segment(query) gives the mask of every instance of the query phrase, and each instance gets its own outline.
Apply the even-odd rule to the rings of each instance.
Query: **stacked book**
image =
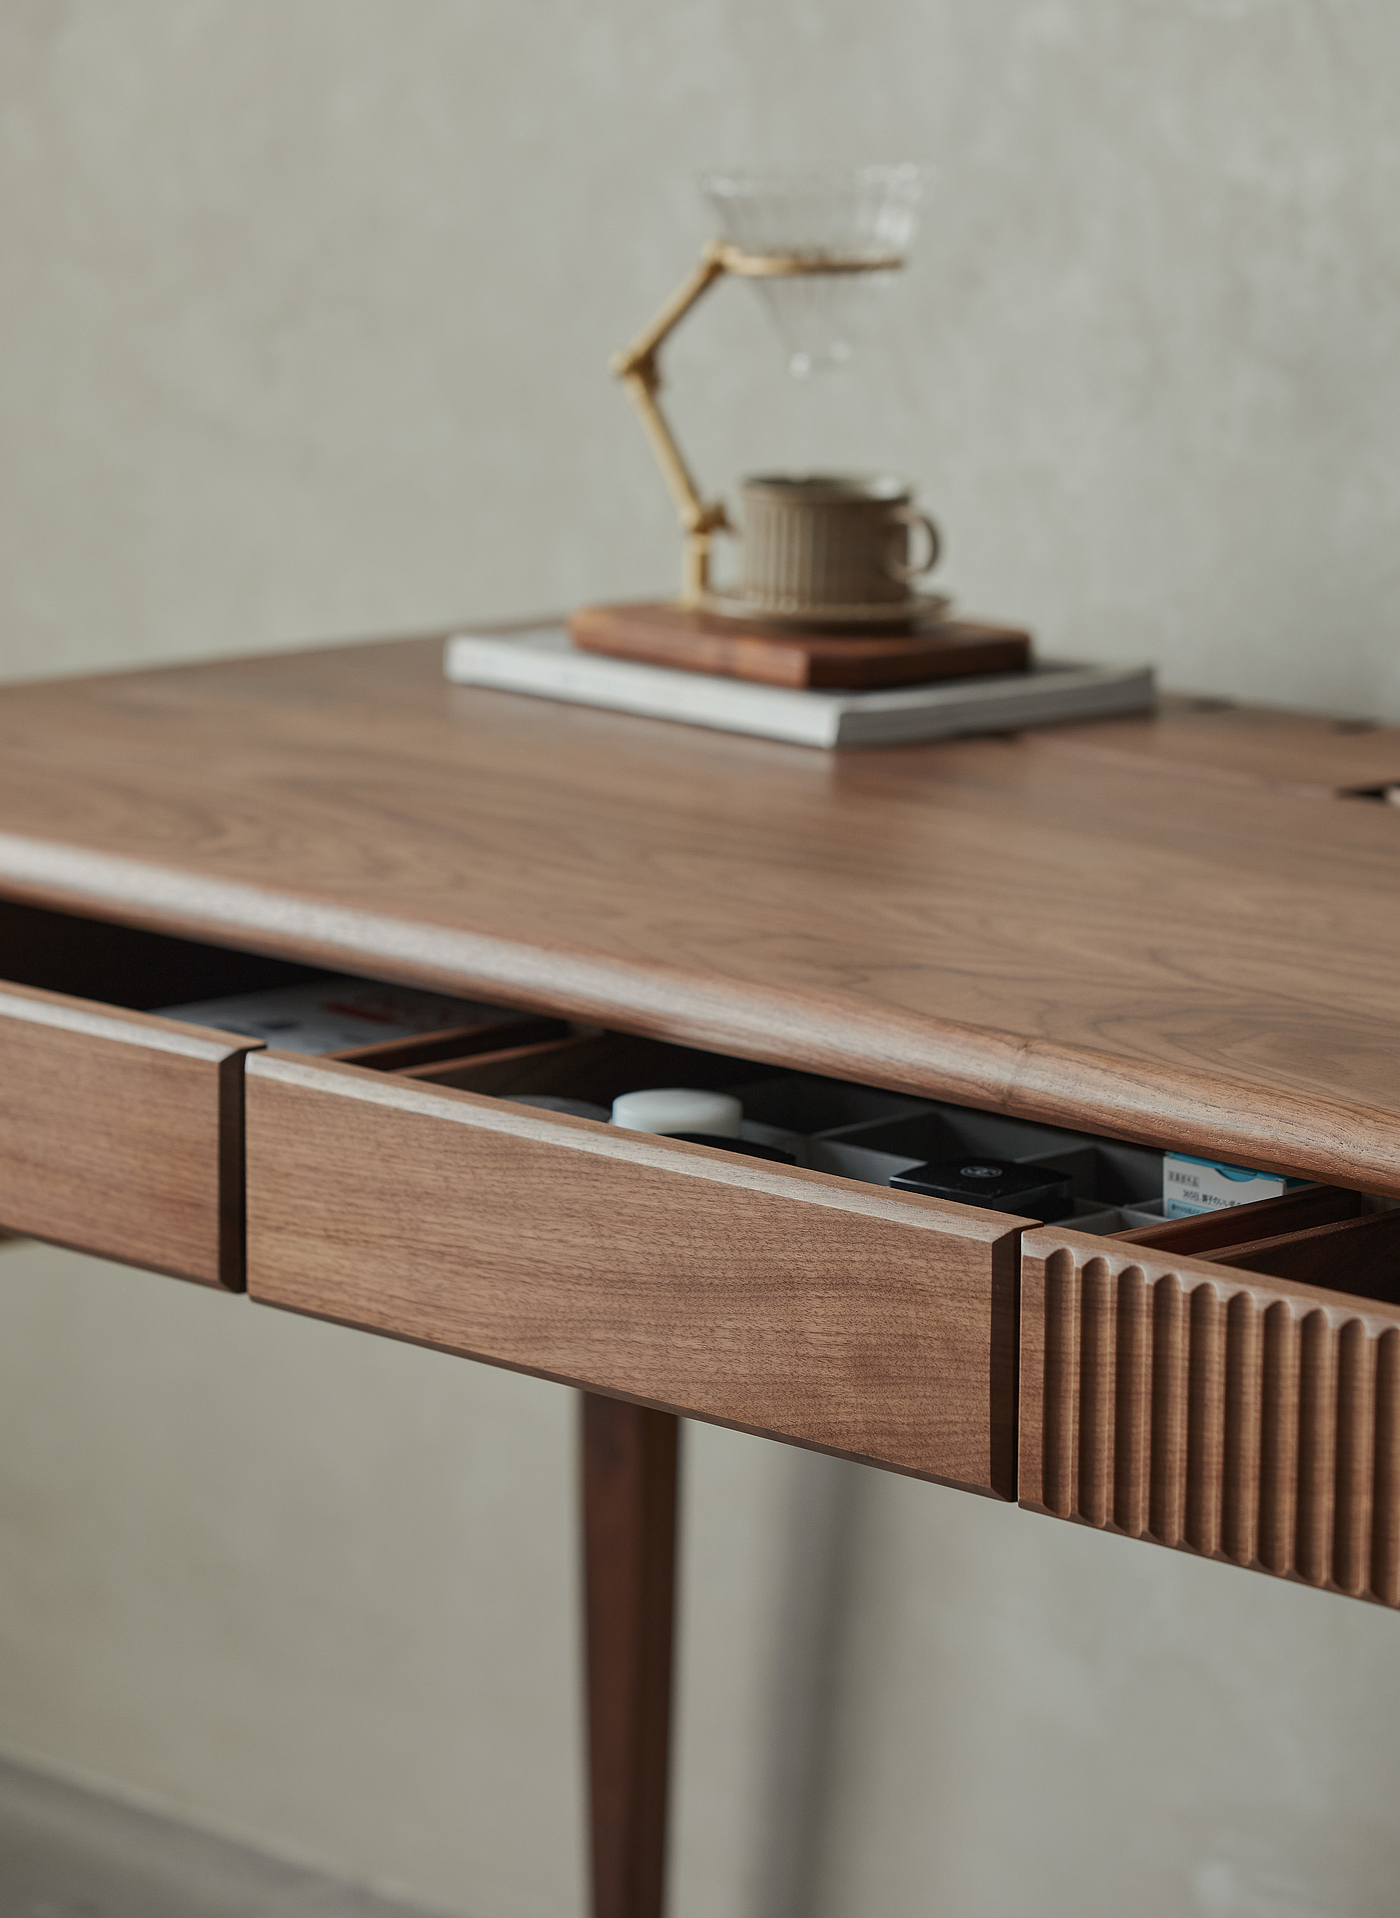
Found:
[[[789,688],[598,654],[576,648],[563,624],[547,624],[521,631],[461,633],[447,640],[445,674],[454,682],[823,748],[888,745],[978,733],[1005,732],[1070,720],[1136,711],[1152,706],[1155,691],[1150,666],[1102,666],[1055,660],[1035,660],[1023,671],[867,690]]]

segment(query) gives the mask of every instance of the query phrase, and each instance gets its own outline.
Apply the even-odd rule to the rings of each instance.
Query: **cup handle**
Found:
[[[933,569],[941,555],[941,541],[939,532],[930,518],[909,506],[897,506],[890,517],[908,527],[921,527],[928,538],[928,555],[922,564],[912,565],[892,557],[885,560],[885,569],[889,575],[903,583],[909,584]]]

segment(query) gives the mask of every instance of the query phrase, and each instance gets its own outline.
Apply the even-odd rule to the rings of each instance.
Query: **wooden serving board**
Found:
[[[567,623],[574,646],[591,652],[789,688],[832,689],[888,687],[1027,670],[1032,643],[1026,631],[961,620],[927,619],[900,633],[808,631],[739,621],[661,601],[585,607],[572,614]]]

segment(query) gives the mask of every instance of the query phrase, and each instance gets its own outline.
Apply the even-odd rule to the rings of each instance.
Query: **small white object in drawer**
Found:
[[[157,1009],[159,1016],[262,1040],[279,1049],[303,1054],[317,1055],[459,1027],[482,1027],[502,1023],[519,1016],[502,1009],[413,988],[386,985],[357,978],[333,975],[301,984]]]
[[[722,1092],[676,1088],[660,1088],[626,1092],[613,1100],[611,1115],[612,1124],[632,1130],[655,1134],[702,1133],[718,1136],[738,1137],[744,1109],[739,1098]]]

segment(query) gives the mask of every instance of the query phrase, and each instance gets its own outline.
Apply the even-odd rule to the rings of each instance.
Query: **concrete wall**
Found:
[[[947,583],[969,607],[1030,622],[1050,647],[1097,658],[1153,657],[1174,684],[1400,718],[1393,607],[1399,582],[1400,13],[1382,0],[597,0],[123,0],[7,0],[0,33],[0,671],[16,677],[293,644],[668,588],[677,559],[667,503],[604,362],[682,272],[709,224],[691,182],[701,166],[749,159],[915,157],[937,169],[918,256],[878,346],[839,382],[795,387],[748,291],[727,287],[674,345],[674,411],[707,479],[805,459],[889,465],[917,476],[948,537]],[[48,1249],[0,1254],[0,1748],[473,1918],[548,1918],[581,1908],[568,1393],[297,1321]],[[1390,1802],[1400,1675],[1391,1616],[717,1432],[690,1432],[677,1895],[679,1918],[962,1918],[1391,1913],[1400,1851]]]

